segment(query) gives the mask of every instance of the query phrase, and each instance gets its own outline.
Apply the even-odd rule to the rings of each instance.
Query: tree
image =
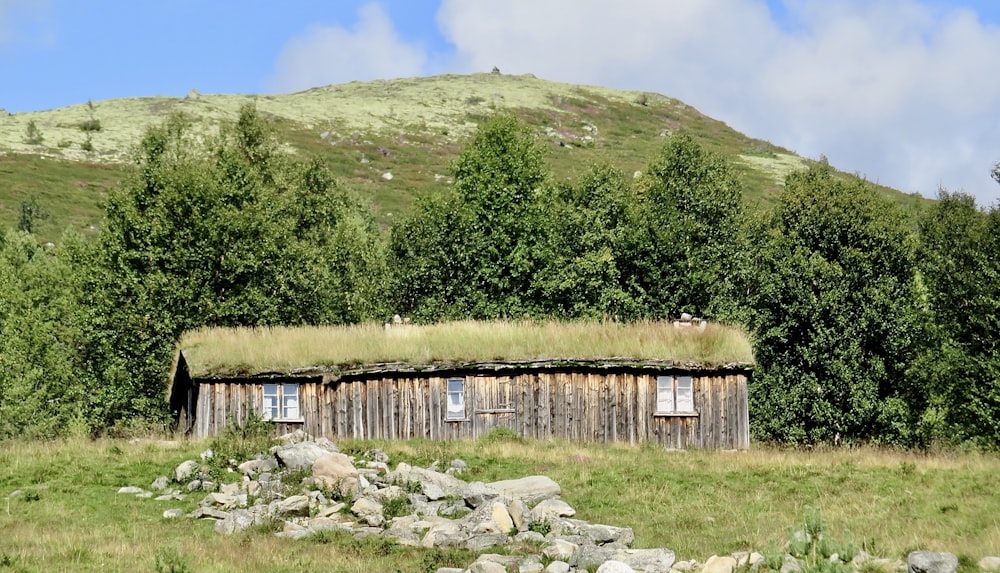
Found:
[[[99,244],[99,269],[90,293],[92,349],[89,356],[103,383],[93,391],[94,411],[102,422],[137,416],[163,416],[163,382],[177,338],[185,330],[202,326],[257,326],[356,322],[371,317],[384,263],[380,239],[368,211],[335,181],[324,164],[317,160],[297,162],[281,150],[274,132],[251,105],[241,109],[238,119],[203,147],[190,133],[184,117],[174,116],[163,125],[149,129],[136,151],[133,173],[107,200],[107,222]]]
[[[746,288],[746,217],[742,199],[742,187],[726,161],[721,157],[706,150],[687,134],[678,134],[671,137],[649,167],[640,192],[644,206],[644,219],[632,236],[632,267],[627,273],[636,277],[637,296],[644,298],[649,318],[676,316],[683,312],[725,320],[736,319]]]
[[[0,438],[53,438],[63,434],[77,421],[85,417],[84,409],[87,374],[80,363],[78,349],[84,342],[83,316],[78,305],[84,267],[73,260],[77,253],[85,251],[87,247],[77,236],[65,235],[57,249],[43,249],[26,233],[9,231],[0,237]]]
[[[970,194],[940,191],[937,202],[920,218],[920,267],[930,313],[933,317],[930,347],[914,372],[932,393],[932,419],[939,421],[938,437],[951,441],[972,440],[989,447],[1000,445],[1000,318],[997,313],[1000,303],[1000,214],[996,207],[984,213]]]
[[[906,374],[918,343],[920,322],[917,301],[912,238],[899,211],[876,195],[869,183],[837,179],[827,168],[817,167],[789,176],[770,221],[768,233],[755,262],[750,321],[757,365],[751,386],[751,415],[758,438],[799,443],[811,443],[844,439],[905,443],[916,439],[912,433],[927,398],[919,386],[908,384]]]
[[[533,290],[535,273],[544,266],[544,251],[540,248],[545,227],[545,217],[539,199],[540,186],[548,179],[540,149],[529,129],[513,116],[497,115],[480,124],[472,140],[452,166],[455,183],[455,192],[419,200],[414,215],[393,230],[391,246],[391,264],[394,274],[393,291],[398,310],[428,320],[444,318],[485,318],[519,317],[536,313],[538,297]]]

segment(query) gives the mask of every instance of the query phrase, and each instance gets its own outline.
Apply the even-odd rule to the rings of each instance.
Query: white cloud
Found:
[[[466,71],[486,71],[495,65],[508,73],[531,73],[549,79],[655,91],[679,98],[753,136],[767,139],[813,158],[825,153],[834,165],[906,191],[934,195],[939,185],[976,193],[983,201],[994,201],[1000,190],[987,174],[1000,154],[1000,28],[979,21],[973,12],[907,0],[786,0],[784,26],[777,23],[762,0],[620,0],[612,4],[603,0],[511,0],[487,3],[474,0],[443,0],[437,17],[444,36],[456,46],[456,65]]]
[[[378,3],[361,6],[357,23],[352,30],[339,26],[311,26],[304,34],[289,41],[278,56],[275,75],[268,82],[271,89],[277,92],[290,92],[323,85],[359,80],[413,76],[421,74],[427,57],[422,46],[407,43],[399,37],[389,17]]]

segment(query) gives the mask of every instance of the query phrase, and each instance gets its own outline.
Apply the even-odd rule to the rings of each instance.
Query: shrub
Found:
[[[165,548],[158,551],[155,557],[154,570],[157,573],[190,573],[191,570],[187,563],[179,554],[176,549],[169,548]]]
[[[31,145],[39,145],[43,142],[44,138],[40,130],[37,126],[34,120],[29,120],[25,132],[25,142]]]

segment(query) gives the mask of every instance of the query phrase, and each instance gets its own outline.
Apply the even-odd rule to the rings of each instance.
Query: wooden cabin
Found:
[[[169,401],[180,431],[197,438],[215,435],[228,423],[242,423],[252,414],[274,422],[277,433],[301,429],[317,437],[370,439],[476,439],[496,428],[507,428],[526,438],[638,443],[650,442],[669,448],[744,449],[750,447],[747,384],[751,371],[748,349],[729,361],[698,361],[649,356],[649,348],[635,356],[559,358],[511,353],[492,360],[406,358],[398,361],[343,360],[337,365],[267,368],[260,366],[193,365],[212,344],[211,334],[187,348],[182,341],[173,375]],[[387,332],[383,341],[369,331],[373,345],[392,351],[393,333]],[[678,326],[659,322],[653,330],[663,333]],[[650,346],[640,333],[634,347]],[[590,325],[597,330],[619,326]],[[703,336],[693,331],[682,336]],[[504,355],[495,350],[485,355]]]

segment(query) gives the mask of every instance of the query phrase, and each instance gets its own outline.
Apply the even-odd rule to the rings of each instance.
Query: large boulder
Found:
[[[501,495],[508,498],[519,499],[530,505],[535,504],[541,501],[559,496],[561,492],[560,486],[547,476],[538,475],[518,479],[497,481],[487,484]]]
[[[312,475],[317,485],[326,489],[342,494],[356,495],[360,490],[360,475],[347,455],[340,453],[326,453],[314,461],[312,465]]]
[[[452,496],[463,497],[468,486],[466,482],[447,474],[428,469],[413,467],[405,463],[400,463],[394,472],[385,477],[388,482],[399,484],[416,481],[420,483],[422,491],[427,495],[427,483],[437,487],[437,491],[431,487],[433,493],[437,495],[439,491],[443,491],[446,496]]]
[[[914,551],[909,554],[907,558],[907,567],[908,573],[955,573],[958,566],[958,559],[954,554],[943,552],[921,551]]]
[[[275,452],[276,457],[282,465],[290,469],[295,470],[307,469],[311,467],[316,460],[331,453],[314,442],[306,441],[291,444],[279,447]]]
[[[613,560],[609,560],[601,564],[597,569],[597,573],[636,573],[635,569],[634,569],[624,562]]]
[[[214,528],[216,532],[221,534],[230,535],[248,528],[254,525],[255,521],[255,517],[251,512],[241,509],[234,509],[223,519],[216,522]]]
[[[195,475],[200,469],[200,464],[197,462],[192,460],[188,460],[183,462],[175,468],[174,477],[175,477],[175,481],[180,483],[186,481]]]
[[[647,573],[670,573],[672,567],[676,559],[675,553],[669,549],[661,548],[655,548],[653,549],[633,549],[621,550],[615,553],[614,558],[616,560],[625,563],[633,569]]]

